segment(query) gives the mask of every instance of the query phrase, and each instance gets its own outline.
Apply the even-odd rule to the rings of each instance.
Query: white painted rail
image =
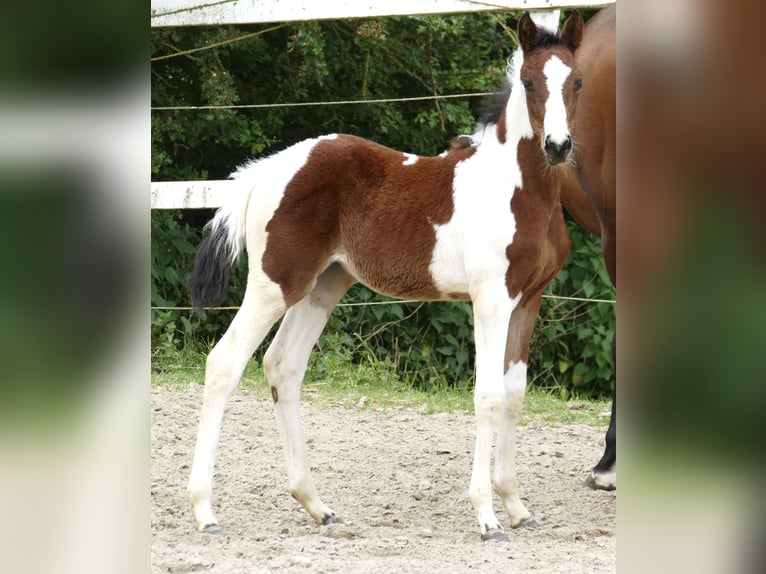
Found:
[[[184,209],[215,208],[220,207],[226,194],[236,182],[232,180],[211,180],[207,181],[184,181],[162,182],[151,182],[151,209]]]
[[[547,10],[605,6],[615,0],[312,0],[151,0],[151,27],[264,23],[342,18],[459,13],[484,11],[521,10]]]

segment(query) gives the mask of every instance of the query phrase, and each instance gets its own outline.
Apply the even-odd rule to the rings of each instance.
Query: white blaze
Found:
[[[563,86],[571,72],[571,68],[563,63],[556,55],[548,60],[543,69],[549,94],[545,106],[544,135],[550,138],[553,143],[562,144],[569,135],[567,123],[566,110],[563,98]]]

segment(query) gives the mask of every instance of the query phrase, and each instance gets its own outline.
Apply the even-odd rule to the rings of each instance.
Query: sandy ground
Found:
[[[583,486],[585,475],[601,454],[604,429],[582,425],[553,427],[531,424],[519,428],[518,471],[522,498],[540,524],[540,529],[511,531],[511,544],[482,543],[467,492],[472,458],[474,428],[473,417],[465,414],[427,415],[413,408],[388,411],[336,409],[303,403],[303,416],[315,480],[325,502],[347,521],[345,525],[318,526],[287,492],[285,467],[270,401],[236,393],[229,404],[220,441],[214,485],[214,508],[224,532],[218,535],[200,534],[195,530],[185,491],[195,438],[202,389],[197,386],[182,390],[155,387],[152,392],[152,572],[322,573],[326,572],[365,573],[556,572],[597,574],[616,571],[616,492],[591,491]],[[508,525],[507,517],[496,500],[497,516]]]

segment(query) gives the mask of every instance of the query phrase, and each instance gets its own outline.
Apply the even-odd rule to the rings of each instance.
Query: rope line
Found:
[[[194,106],[165,106],[151,107],[151,111],[178,111],[201,110],[232,109],[255,109],[289,107],[323,106],[364,104],[406,102],[440,99],[454,99],[476,97],[482,97],[494,95],[497,92],[478,92],[474,93],[469,93],[442,95],[436,95],[396,98],[367,99],[359,100],[342,100],[336,101],[314,102],[277,103],[267,104],[242,104],[220,105]]]
[[[152,62],[169,59],[203,51],[206,50],[220,47],[229,44],[255,37],[287,26],[287,24],[280,24],[270,28],[244,35],[199,47],[160,56],[150,58],[151,63]]]

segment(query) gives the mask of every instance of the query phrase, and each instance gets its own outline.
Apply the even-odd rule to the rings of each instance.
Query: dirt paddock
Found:
[[[536,530],[510,531],[511,544],[483,543],[467,493],[473,451],[474,421],[469,414],[427,415],[415,409],[381,411],[332,408],[303,403],[303,417],[315,480],[325,502],[346,520],[346,524],[318,527],[286,491],[286,472],[271,401],[236,393],[229,404],[219,446],[214,487],[214,506],[223,531],[220,535],[199,534],[195,530],[185,490],[193,450],[202,391],[196,386],[181,390],[161,387],[152,390],[151,533],[152,572],[321,573],[327,572],[366,573],[556,572],[594,574],[616,571],[616,492],[594,492],[582,486],[584,477],[601,454],[604,429],[582,425],[552,427],[532,424],[518,428],[518,473],[522,498],[541,526]],[[508,526],[507,516],[496,500],[497,516]]]

